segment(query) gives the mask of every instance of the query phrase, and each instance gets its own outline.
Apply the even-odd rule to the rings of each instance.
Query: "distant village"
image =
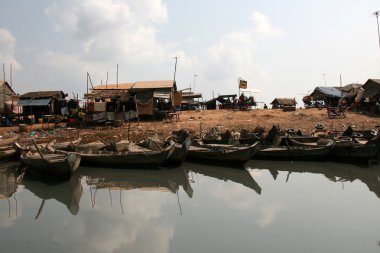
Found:
[[[31,91],[21,95],[17,94],[7,81],[0,81],[0,104],[1,126],[8,126],[21,123],[26,124],[66,121],[70,125],[110,123],[121,124],[125,121],[143,118],[158,120],[169,117],[176,117],[180,111],[205,109],[210,110],[222,109],[243,110],[250,110],[258,105],[253,96],[246,97],[243,89],[237,94],[220,95],[207,101],[202,101],[202,93],[195,93],[188,89],[178,90],[175,80],[163,80],[161,81],[142,81],[130,83],[106,84],[92,86],[82,100],[78,97],[69,99],[68,94],[63,91]],[[380,79],[368,79],[365,84],[350,84],[340,87],[329,87],[325,86],[315,87],[314,91],[303,98],[304,107],[308,108],[329,106],[334,107],[342,105],[351,110],[358,111],[372,115],[380,115]],[[288,111],[297,110],[297,101],[293,98],[274,98],[269,107],[273,109],[280,109]],[[268,105],[264,104],[262,108],[267,109]]]

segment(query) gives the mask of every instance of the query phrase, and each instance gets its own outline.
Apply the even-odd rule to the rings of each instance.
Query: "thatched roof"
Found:
[[[297,103],[295,99],[296,98],[275,98],[271,103],[272,105],[275,104],[286,106],[295,106]]]
[[[67,96],[62,92],[64,91],[37,91],[35,92],[29,92],[24,94],[20,96],[20,99],[31,98],[49,98],[53,97],[59,99],[63,99]]]

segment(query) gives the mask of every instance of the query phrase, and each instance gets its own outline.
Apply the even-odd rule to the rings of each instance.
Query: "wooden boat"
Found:
[[[173,132],[173,135],[166,139],[172,139],[174,142],[174,150],[173,152],[164,163],[164,165],[173,166],[178,166],[182,164],[186,158],[189,149],[192,142],[192,138],[189,134],[188,132],[179,130],[181,131],[175,132]],[[163,149],[166,144],[167,141],[162,141],[158,139],[148,138],[147,140],[139,144],[140,146],[152,149],[153,150],[157,150],[159,151]]]
[[[10,146],[18,140],[18,137],[16,136],[14,137],[4,137],[0,138],[0,147],[9,146]]]
[[[14,148],[14,147],[10,145],[11,146],[1,146],[0,149],[0,160],[5,160],[18,158],[20,154],[19,151]]]
[[[364,143],[357,142],[347,139],[349,140],[340,140],[336,142],[336,144],[330,153],[329,156],[334,159],[349,160],[378,160],[379,150],[380,145],[377,143],[368,141]]]
[[[96,152],[100,150],[105,149],[107,146],[108,145],[101,141],[95,141],[97,142],[83,143],[79,143],[78,145],[74,145],[73,148],[76,152],[87,152],[85,153],[92,152]]]
[[[327,156],[332,150],[335,144],[335,140],[327,139],[320,140],[316,142],[301,142],[299,139],[298,141],[292,138],[283,138],[280,143],[280,145],[263,145],[257,152],[254,158],[267,159],[271,159],[292,160],[314,158]]]
[[[74,172],[78,169],[81,160],[81,156],[75,153],[45,153],[44,155],[35,142],[33,142],[38,152],[33,152],[29,151],[20,155],[20,157],[23,164],[25,164],[27,168],[26,172],[32,174],[42,177],[50,177],[58,179],[69,179]]]
[[[148,167],[153,168],[157,167],[167,160],[169,156],[173,153],[174,149],[174,143],[170,142],[169,144],[159,151],[141,147],[137,145],[130,143],[127,151],[119,152],[115,151],[103,150],[87,152],[77,152],[82,158],[82,164],[95,166],[99,166],[118,167],[125,168]]]
[[[57,150],[71,151],[75,151],[75,149],[80,143],[82,139],[80,138],[77,139],[72,141],[61,142],[57,143],[55,141],[52,145],[53,148]]]
[[[240,137],[233,136],[228,132],[227,132],[223,134],[219,133],[215,134],[206,134],[202,139],[203,143],[206,144],[223,144],[227,145],[248,144],[253,144],[260,140],[260,137],[254,132],[250,132],[246,130],[243,129],[238,136]]]
[[[379,154],[380,146],[380,135],[377,135],[370,140],[360,135],[354,135],[348,136],[340,136],[334,139],[335,143],[326,157],[335,160],[347,161],[348,162],[358,160],[356,161],[361,161],[376,160]],[[310,146],[314,145],[319,141],[324,140],[318,137],[309,137],[301,136],[299,137],[294,137],[288,138],[290,145],[295,146]]]
[[[258,142],[251,145],[240,144],[238,145],[230,145],[208,144],[204,144],[201,140],[197,140],[190,146],[187,157],[193,161],[197,161],[217,163],[228,163],[241,164],[247,161],[252,158],[257,151]]]

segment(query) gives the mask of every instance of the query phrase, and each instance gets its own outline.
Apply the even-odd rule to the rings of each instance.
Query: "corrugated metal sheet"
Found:
[[[106,84],[94,86],[92,90],[114,90],[118,89],[123,90],[128,90],[136,83],[122,83],[118,84],[110,84],[104,85]]]
[[[50,103],[51,99],[52,98],[44,98],[42,99],[20,99],[18,103],[18,105],[23,106],[46,106]]]
[[[155,89],[166,88],[170,88],[174,87],[174,81],[172,80],[165,80],[161,81],[144,81],[136,82],[132,89]]]
[[[167,88],[171,88],[175,85],[173,80],[163,80],[161,81],[140,81],[133,83],[127,83],[100,85],[94,86],[93,90],[118,89],[128,89],[126,90],[133,89],[154,89]]]

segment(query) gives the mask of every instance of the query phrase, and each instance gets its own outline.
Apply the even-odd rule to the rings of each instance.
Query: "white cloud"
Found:
[[[0,59],[1,63],[10,64],[12,64],[12,69],[15,70],[20,70],[21,68],[20,64],[17,62],[14,56],[15,52],[16,44],[16,38],[12,35],[10,31],[6,30],[7,29],[0,28]]]
[[[82,2],[73,1],[59,2],[45,9],[46,15],[52,20],[57,31],[65,33],[73,38],[79,45],[77,55],[57,52],[51,52],[51,54],[44,54],[43,58],[50,58],[54,54],[56,63],[52,64],[45,60],[40,63],[45,62],[47,69],[54,69],[48,74],[60,72],[59,66],[70,69],[77,68],[76,72],[80,71],[93,73],[94,84],[99,83],[101,79],[105,79],[105,73],[118,64],[127,69],[129,75],[127,81],[135,81],[130,73],[146,73],[146,68],[155,69],[150,73],[158,73],[161,66],[165,66],[174,54],[173,46],[160,43],[156,38],[157,26],[166,22],[167,18],[166,5],[160,0],[129,0],[123,1],[117,0],[80,1]],[[141,71],[134,71],[139,67]],[[99,72],[103,76],[100,79]],[[124,80],[120,74],[120,80]]]
[[[204,67],[204,72],[212,85],[212,89],[225,92],[237,92],[237,80],[239,76],[250,81],[254,80],[258,83],[268,84],[273,81],[269,71],[264,68],[261,64],[255,61],[255,51],[258,47],[258,41],[262,38],[273,38],[282,34],[282,30],[274,27],[270,22],[268,17],[263,14],[258,12],[254,12],[251,17],[252,22],[252,26],[247,28],[224,35],[218,42],[208,48],[205,57],[206,59]]]
[[[273,37],[283,34],[283,30],[280,29],[273,26],[270,22],[269,18],[265,15],[256,11],[252,14],[252,15],[250,19],[253,21],[254,25],[254,32],[259,35],[261,35]]]
[[[272,205],[263,206],[260,211],[260,216],[257,222],[259,223],[260,227],[265,227],[273,223],[281,211],[285,211],[288,209],[284,206],[279,204],[270,204]]]
[[[155,192],[147,192],[135,190],[133,195],[125,191],[120,200],[125,209],[123,215],[120,210],[121,206],[117,205],[110,207],[108,198],[102,198],[99,194],[108,194],[107,190],[100,190],[97,194],[96,205],[93,209],[82,209],[80,215],[80,219],[75,219],[62,223],[58,232],[54,235],[53,240],[58,244],[66,248],[70,248],[73,244],[77,244],[80,252],[168,252],[170,242],[174,236],[174,225],[171,220],[167,220],[167,216],[163,213],[161,209],[169,193]],[[119,195],[118,191],[112,195]],[[99,227],[103,228],[101,230],[97,229]]]

